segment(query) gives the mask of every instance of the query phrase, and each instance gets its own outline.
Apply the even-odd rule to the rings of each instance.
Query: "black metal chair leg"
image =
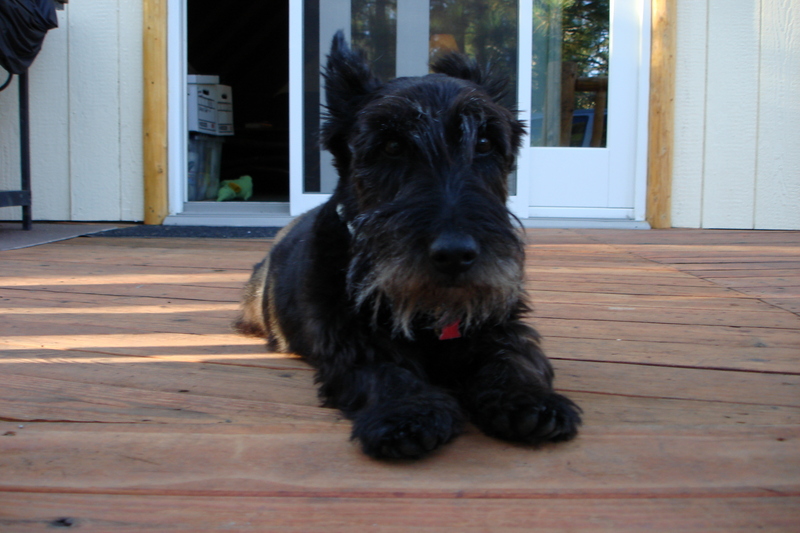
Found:
[[[31,191],[30,145],[30,141],[28,85],[28,71],[26,70],[18,76],[19,98],[20,144],[21,178],[21,186],[23,191],[27,191],[30,198]],[[31,209],[32,199],[28,199],[27,205],[22,205],[23,230],[32,230],[32,213]]]

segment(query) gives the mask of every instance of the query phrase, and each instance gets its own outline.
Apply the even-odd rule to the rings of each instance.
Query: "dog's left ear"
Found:
[[[436,60],[431,64],[431,68],[434,73],[438,73],[465,80],[470,81],[483,88],[486,92],[494,101],[499,103],[507,93],[507,80],[501,77],[494,76],[490,69],[486,70],[481,69],[475,60],[463,54],[453,52],[442,56]]]
[[[326,108],[331,118],[342,119],[352,116],[356,110],[362,106],[366,97],[374,92],[382,84],[373,73],[363,53],[359,50],[351,50],[346,42],[343,32],[339,29],[334,36],[326,67],[323,74],[325,79]]]
[[[347,146],[346,132],[350,131],[358,110],[365,105],[369,97],[382,85],[373,73],[363,53],[358,50],[352,50],[347,44],[343,33],[340,29],[334,36],[326,67],[324,71],[326,103],[325,121],[322,126],[320,139],[322,146],[334,155],[334,163],[343,179],[346,174],[346,170],[349,165],[350,155]]]

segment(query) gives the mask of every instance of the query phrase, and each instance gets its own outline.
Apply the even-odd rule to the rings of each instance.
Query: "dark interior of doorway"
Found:
[[[289,202],[289,127],[288,77],[289,35],[288,0],[238,0],[234,2],[221,3],[215,0],[188,0],[188,58],[190,74],[219,75],[221,84],[231,86],[233,98],[234,136],[226,138],[223,146],[220,178],[224,180],[249,175],[253,178],[254,194],[250,201],[268,201]]]

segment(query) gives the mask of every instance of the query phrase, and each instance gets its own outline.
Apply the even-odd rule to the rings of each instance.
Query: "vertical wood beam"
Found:
[[[167,0],[143,0],[144,15],[143,20],[143,65],[144,87],[143,135],[144,186],[145,211],[144,218],[145,224],[161,224],[168,213],[167,164],[167,111],[168,94],[167,75]]]
[[[671,228],[671,198],[673,159],[674,108],[675,88],[675,68],[677,0],[652,0],[651,68],[650,85],[648,159],[646,218],[652,228]]]

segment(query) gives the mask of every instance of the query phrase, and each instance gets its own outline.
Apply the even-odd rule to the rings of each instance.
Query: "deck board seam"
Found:
[[[549,359],[556,361],[587,362],[593,363],[652,367],[663,368],[672,368],[703,371],[728,372],[763,374],[790,376],[800,376],[800,371],[795,372],[789,371],[778,371],[755,369],[749,369],[725,367],[699,366],[672,364],[606,360],[598,359],[574,358],[559,356],[550,356]]]
[[[527,490],[503,489],[469,490],[420,490],[414,491],[390,489],[364,490],[333,489],[255,490],[175,489],[99,487],[95,488],[59,487],[0,486],[0,493],[112,495],[148,496],[291,498],[368,499],[458,499],[462,500],[511,499],[533,500],[538,499],[683,499],[776,498],[791,498],[800,497],[800,487],[793,485],[782,487],[714,487],[695,489],[658,487],[629,489],[583,489]]]

